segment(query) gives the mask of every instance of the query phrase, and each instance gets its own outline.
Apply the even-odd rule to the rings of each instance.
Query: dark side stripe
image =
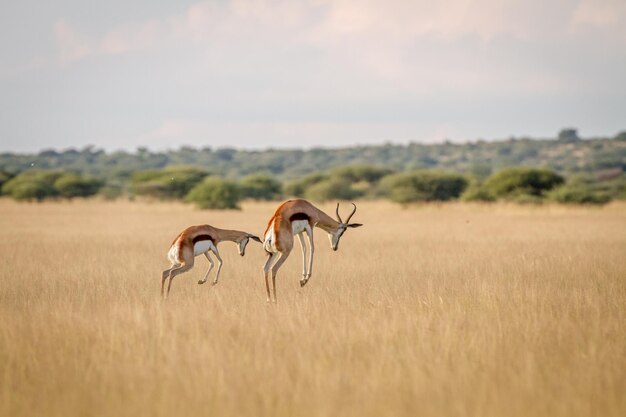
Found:
[[[203,235],[199,235],[193,238],[193,244],[197,243],[197,242],[209,240],[213,243],[215,243],[214,239],[209,235],[207,234],[201,234]]]
[[[304,220],[309,221],[309,217],[307,214],[299,212],[300,213],[295,213],[289,218],[290,222]]]

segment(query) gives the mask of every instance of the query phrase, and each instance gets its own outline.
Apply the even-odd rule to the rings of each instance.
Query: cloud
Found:
[[[94,52],[94,47],[90,41],[83,35],[79,33],[66,22],[63,20],[59,20],[54,26],[54,31],[55,39],[59,49],[59,59],[61,63],[68,64],[82,59],[93,54]]]
[[[58,50],[58,60],[63,65],[68,65],[82,60],[92,56],[105,55],[117,55],[142,50],[156,46],[162,34],[160,20],[152,19],[143,22],[135,23],[127,23],[113,28],[100,37],[89,36],[80,32],[64,20],[57,21],[54,26],[55,39]]]

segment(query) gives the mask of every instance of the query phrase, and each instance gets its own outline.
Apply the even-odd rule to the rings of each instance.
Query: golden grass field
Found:
[[[345,233],[338,252],[332,252],[324,232],[316,229],[316,255],[311,283],[300,289],[301,255],[297,246],[278,276],[278,305],[267,304],[261,268],[265,259],[260,243],[250,242],[245,259],[237,256],[235,244],[225,242],[219,247],[225,262],[218,286],[196,285],[209,264],[199,257],[193,270],[175,279],[169,300],[160,300],[160,276],[170,242],[186,225],[207,223],[261,234],[277,203],[244,204],[242,212],[201,211],[182,204],[83,201],[37,204],[20,204],[0,199],[1,266],[0,271],[0,415],[5,416],[622,416],[626,415],[626,205],[617,203],[601,208],[525,207],[501,205],[430,205],[405,209],[385,202],[362,202],[353,220],[366,226]]]

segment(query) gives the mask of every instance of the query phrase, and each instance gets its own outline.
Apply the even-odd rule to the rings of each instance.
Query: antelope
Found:
[[[200,225],[196,226],[191,226],[183,230],[174,240],[171,245],[167,256],[172,266],[162,272],[162,277],[161,296],[164,297],[164,289],[165,281],[169,276],[169,281],[168,285],[166,299],[169,294],[173,278],[178,275],[190,270],[193,266],[195,257],[204,254],[210,263],[210,266],[203,279],[198,281],[198,284],[204,284],[214,266],[214,262],[210,256],[209,251],[213,252],[218,262],[217,273],[211,285],[217,284],[222,266],[222,261],[217,247],[220,242],[225,241],[231,241],[237,243],[239,254],[244,257],[246,246],[250,239],[261,242],[260,238],[251,234],[241,231],[220,229],[209,225]]]
[[[296,199],[287,201],[278,206],[274,214],[270,219],[264,235],[263,247],[268,254],[268,258],[263,268],[267,294],[267,301],[271,302],[271,295],[269,283],[269,275],[271,271],[273,294],[273,302],[276,302],[276,273],[286,260],[292,250],[294,242],[294,236],[298,236],[303,255],[303,271],[299,286],[303,287],[311,279],[314,249],[313,228],[318,227],[327,232],[331,247],[336,252],[341,237],[348,228],[355,228],[363,225],[358,223],[349,223],[356,210],[356,205],[352,203],[354,208],[344,223],[339,214],[339,202],[336,208],[336,220],[332,218],[309,202],[302,199]],[[308,269],[307,262],[306,243],[303,234],[307,236],[309,243]]]

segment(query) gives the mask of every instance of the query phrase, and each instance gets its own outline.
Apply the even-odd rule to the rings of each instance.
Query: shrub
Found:
[[[131,175],[131,190],[134,194],[153,197],[161,199],[181,199],[187,195],[189,191],[207,176],[208,172],[197,168],[189,167],[178,167],[174,166],[158,170],[151,170],[137,171]]]
[[[353,165],[351,166],[347,166],[334,169],[330,174],[333,177],[341,178],[351,182],[359,182],[364,181],[372,184],[377,182],[384,177],[394,172],[392,169],[366,165]]]
[[[255,174],[243,178],[240,183],[240,192],[242,198],[249,198],[257,200],[276,200],[280,198],[282,186],[280,182],[267,175],[261,174]]]
[[[466,189],[460,197],[461,201],[472,202],[492,202],[496,200],[495,196],[488,192],[484,187],[477,185],[472,185]]]
[[[96,178],[80,176],[72,173],[61,175],[54,183],[54,187],[58,192],[60,196],[68,198],[79,197],[87,197],[96,194],[103,184],[103,181]]]
[[[307,199],[318,201],[337,200],[349,200],[360,196],[362,193],[357,190],[353,189],[349,181],[339,178],[331,178],[318,182],[305,190],[304,195]]]
[[[328,175],[319,173],[315,173],[306,176],[298,180],[289,183],[284,187],[285,193],[289,196],[304,197],[306,191],[312,186],[318,183],[328,179]]]
[[[403,173],[387,176],[381,182],[381,188],[382,194],[390,198],[392,201],[404,204],[414,202],[441,201],[445,201],[458,198],[467,186],[468,182],[466,178],[457,174],[433,171],[414,171],[416,172]]]
[[[526,195],[541,198],[548,191],[564,183],[563,177],[548,169],[542,169],[517,167],[505,169],[494,174],[487,179],[484,184],[485,190],[497,197],[501,197],[509,199],[519,199],[519,195]]]
[[[203,181],[192,188],[186,197],[187,201],[197,204],[200,208],[207,209],[237,209],[240,196],[238,186],[234,183],[218,177],[206,177]]]
[[[54,182],[64,173],[61,171],[28,170],[5,182],[2,188],[2,193],[12,197],[17,200],[35,200],[40,201],[44,199],[57,196],[58,192],[54,186]]]
[[[2,193],[2,188],[5,183],[9,181],[12,177],[10,174],[4,171],[0,171],[0,196]]]
[[[577,185],[568,185],[559,187],[551,191],[546,196],[552,201],[565,204],[585,204],[602,205],[607,203],[612,199],[609,195],[591,190],[583,186]]]

